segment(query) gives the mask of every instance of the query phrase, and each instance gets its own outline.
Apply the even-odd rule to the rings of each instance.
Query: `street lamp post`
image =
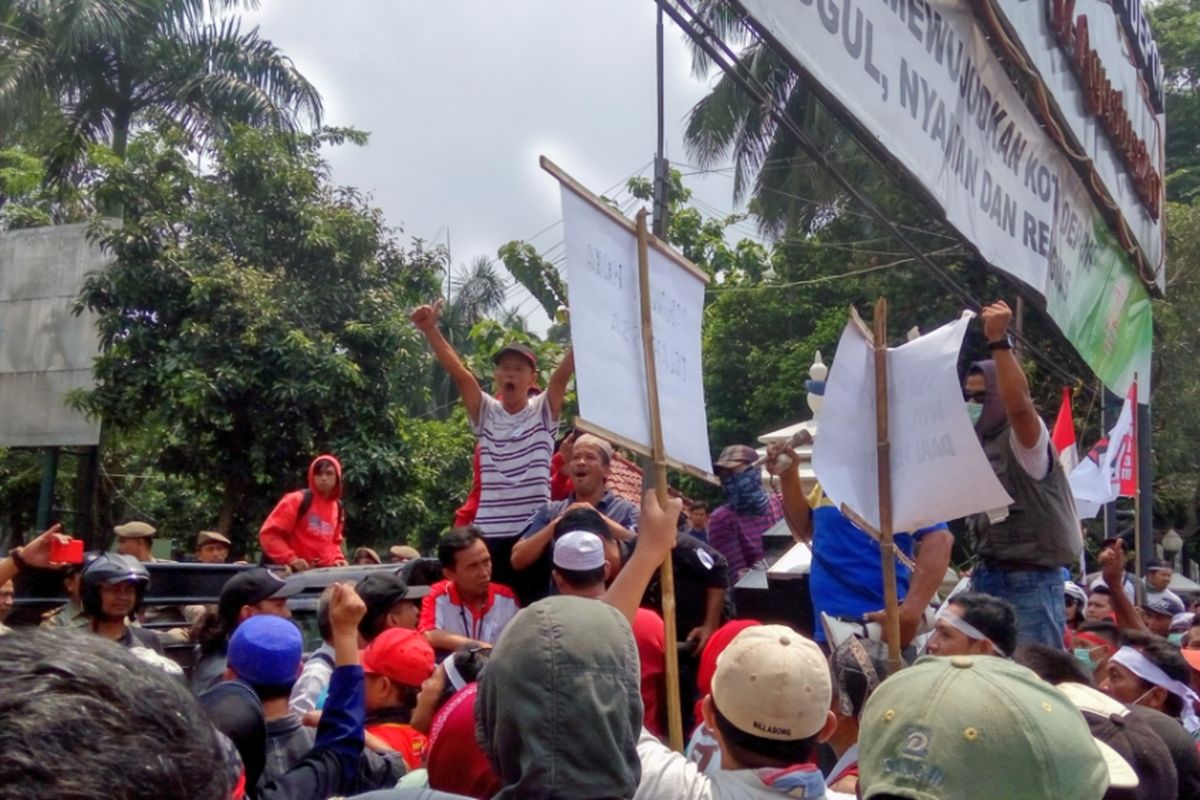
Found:
[[[1161,544],[1165,560],[1172,564],[1173,568],[1178,572],[1181,568],[1180,564],[1176,561],[1183,548],[1184,541],[1178,532],[1173,527],[1167,531],[1162,538]]]

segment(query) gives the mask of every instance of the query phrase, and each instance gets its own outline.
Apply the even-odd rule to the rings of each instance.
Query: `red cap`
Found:
[[[434,650],[423,635],[414,630],[402,628],[391,628],[379,635],[362,653],[362,666],[365,673],[380,674],[402,685],[418,687],[435,671]]]

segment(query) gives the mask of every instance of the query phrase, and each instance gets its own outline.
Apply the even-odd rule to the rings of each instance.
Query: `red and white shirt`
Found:
[[[477,609],[465,605],[455,585],[451,581],[443,580],[433,585],[429,594],[423,599],[418,629],[422,633],[431,630],[438,630],[463,636],[476,641],[493,644],[497,641],[502,630],[519,610],[518,602],[512,590],[506,586],[494,583],[489,584],[487,596],[481,608]]]

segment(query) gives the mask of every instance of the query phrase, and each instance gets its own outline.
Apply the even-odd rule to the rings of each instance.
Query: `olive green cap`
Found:
[[[863,800],[881,796],[935,800],[1101,800],[1110,785],[1123,785],[1124,781],[1111,782],[1110,774],[1130,775],[1129,767],[1113,750],[1095,740],[1080,710],[1061,692],[1024,667],[996,656],[925,657],[882,682],[863,708],[859,741],[859,787]]]

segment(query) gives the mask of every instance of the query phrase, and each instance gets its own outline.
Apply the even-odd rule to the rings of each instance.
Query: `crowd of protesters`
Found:
[[[341,463],[331,454],[312,459],[305,489],[281,497],[258,534],[267,566],[245,567],[229,577],[212,607],[145,608],[154,527],[139,521],[117,526],[117,550],[61,565],[51,552],[70,541],[56,525],[0,561],[0,797],[263,798],[389,797],[556,798],[908,798],[912,800],[1200,798],[1200,621],[1169,588],[1171,566],[1154,562],[1143,581],[1129,574],[1122,542],[1105,542],[1099,575],[1073,583],[1063,575],[1083,547],[1068,488],[1008,338],[1009,308],[1000,302],[983,309],[982,324],[993,358],[970,367],[962,395],[995,472],[1014,503],[968,521],[979,557],[966,588],[941,596],[954,538],[947,523],[896,534],[900,636],[905,666],[896,672],[881,631],[885,602],[878,544],[817,487],[802,488],[797,454],[785,444],[768,448],[764,483],[754,448],[730,444],[714,462],[726,501],[715,508],[649,492],[636,503],[608,486],[616,454],[610,441],[577,430],[557,440],[564,393],[574,368],[570,352],[541,391],[536,355],[519,344],[496,352],[493,394],[487,394],[438,330],[439,305],[421,306],[411,316],[456,384],[477,438],[475,487],[436,549],[442,580],[419,586],[399,569],[368,570],[356,583],[331,582],[315,603],[320,645],[309,653],[288,608],[311,569],[383,563],[371,547],[345,553]],[[748,571],[764,567],[763,534],[779,524],[813,551],[809,586],[817,623],[812,631],[735,616],[733,587]],[[6,628],[15,577],[32,570],[59,570],[69,601],[35,626]],[[216,531],[197,536],[196,561],[227,563],[232,542]],[[661,565],[670,556],[678,642],[666,641]],[[682,710],[685,751],[668,747],[672,705]],[[191,641],[197,657],[183,670],[163,647]],[[667,691],[668,652],[679,661],[679,695]],[[422,555],[405,544],[386,553],[395,566]],[[182,614],[172,630],[157,614]]]

